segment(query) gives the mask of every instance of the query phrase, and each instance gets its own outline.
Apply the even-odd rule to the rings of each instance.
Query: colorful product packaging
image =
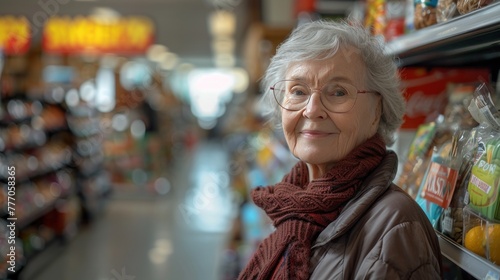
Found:
[[[492,101],[490,91],[485,83],[482,83],[474,93],[475,98],[469,107],[471,112],[475,112],[475,117],[479,119],[481,123],[477,130],[477,151],[468,186],[469,204],[472,209],[487,219],[500,221],[500,137],[500,116]]]

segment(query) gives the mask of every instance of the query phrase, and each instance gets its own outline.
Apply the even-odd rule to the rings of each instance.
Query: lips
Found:
[[[300,134],[306,137],[315,138],[317,138],[329,136],[333,134],[333,133],[325,131],[317,130],[303,130],[299,132],[301,133]]]

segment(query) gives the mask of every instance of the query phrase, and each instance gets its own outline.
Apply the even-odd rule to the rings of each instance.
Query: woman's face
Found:
[[[334,113],[327,110],[320,100],[320,89],[326,84],[330,84],[339,81],[352,85],[358,90],[369,90],[365,84],[365,66],[359,54],[351,49],[341,47],[333,57],[325,60],[313,60],[295,63],[288,68],[285,80],[299,80],[310,86],[313,93],[307,105],[299,111],[290,111],[282,109],[282,119],[284,134],[288,145],[293,155],[308,164],[310,180],[323,176],[335,163],[348,155],[353,149],[376,133],[381,113],[381,97],[375,93],[358,93],[355,105],[346,113]]]

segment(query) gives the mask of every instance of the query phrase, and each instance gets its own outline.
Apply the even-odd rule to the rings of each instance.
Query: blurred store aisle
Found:
[[[143,279],[148,280],[163,279],[174,280],[221,279],[219,274],[227,235],[230,228],[234,211],[232,204],[228,173],[228,156],[222,145],[212,142],[201,142],[194,150],[181,153],[176,157],[175,165],[169,170],[170,176],[171,190],[166,196],[153,198],[139,195],[136,199],[111,199],[103,215],[79,234],[61,252],[58,257],[47,262],[47,267],[37,273],[36,277],[29,279],[38,280],[68,279],[75,280],[120,280]]]

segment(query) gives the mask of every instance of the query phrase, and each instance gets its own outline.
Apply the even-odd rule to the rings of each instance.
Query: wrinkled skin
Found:
[[[365,82],[365,66],[357,52],[350,51],[347,56],[345,47],[341,47],[333,57],[325,60],[311,60],[292,64],[287,70],[286,79],[299,79],[305,82],[314,90],[309,102],[306,107],[298,111],[289,111],[282,109],[282,119],[284,135],[288,145],[294,156],[307,163],[310,180],[320,178],[340,160],[345,157],[356,147],[371,137],[376,133],[380,119],[382,107],[380,94],[372,93],[359,94],[353,108],[345,113],[334,113],[326,110],[321,102],[319,89],[327,83],[341,79],[348,83],[353,85],[359,90],[367,90]]]

